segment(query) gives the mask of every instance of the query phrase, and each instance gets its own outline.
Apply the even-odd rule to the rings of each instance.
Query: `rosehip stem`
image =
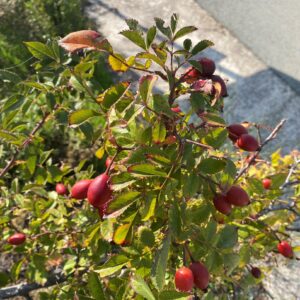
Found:
[[[190,258],[191,262],[195,262],[196,261],[193,257],[187,243],[185,243],[184,246],[185,251],[187,252]]]
[[[116,159],[117,155],[123,150],[120,150],[118,147],[117,151],[112,158],[109,165],[108,166],[105,172],[105,174],[108,174],[109,176],[110,172],[110,171],[115,159]]]

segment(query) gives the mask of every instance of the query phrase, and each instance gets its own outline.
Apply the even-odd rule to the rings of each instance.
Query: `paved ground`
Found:
[[[196,0],[199,4],[221,23],[232,32],[269,66],[280,72],[280,75],[300,94],[300,70],[299,66],[300,58],[300,41],[299,37],[300,31],[300,0],[287,0],[283,1],[279,0],[266,1],[258,0],[239,1],[235,0]]]
[[[225,117],[228,122],[253,121],[268,125],[273,126],[282,118],[288,118],[287,125],[277,141],[286,151],[300,145],[300,120],[299,116],[300,108],[300,97],[268,67],[226,29],[212,18],[208,13],[201,8],[195,0],[158,0],[154,1],[146,0],[89,0],[90,5],[88,5],[86,11],[89,17],[94,20],[98,30],[110,40],[116,50],[127,55],[138,49],[129,46],[125,38],[118,34],[126,25],[123,19],[130,18],[136,18],[143,26],[148,27],[153,24],[153,17],[157,16],[167,20],[173,12],[179,13],[181,18],[181,25],[196,25],[200,29],[192,35],[194,42],[203,39],[209,39],[215,42],[215,46],[204,54],[214,59],[217,63],[217,72],[229,80],[229,95],[225,104]],[[286,300],[296,300],[300,290],[300,282],[296,270],[300,268],[300,262],[295,262],[288,268],[283,264],[270,275],[271,280],[265,282],[265,286],[275,299]]]

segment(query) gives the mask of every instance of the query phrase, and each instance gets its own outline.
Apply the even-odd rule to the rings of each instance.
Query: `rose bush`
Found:
[[[255,264],[267,257],[274,261],[279,254],[295,260],[298,248],[291,239],[289,230],[299,214],[299,154],[296,150],[282,158],[279,151],[274,152],[270,159],[260,157],[262,150],[274,138],[284,123],[284,119],[272,130],[254,123],[226,124],[222,116],[223,98],[228,95],[225,81],[215,73],[215,64],[211,59],[197,56],[206,48],[214,45],[211,41],[203,40],[193,45],[191,40],[183,37],[196,30],[193,25],[178,29],[178,16],[174,13],[168,26],[159,18],[155,18],[155,24],[144,33],[136,20],[126,20],[128,28],[120,33],[141,49],[138,53],[127,58],[114,51],[108,40],[95,31],[87,30],[71,33],[59,41],[55,40],[46,44],[35,42],[24,43],[36,59],[33,74],[19,84],[16,94],[1,102],[1,194],[0,211],[1,255],[8,260],[9,272],[3,270],[0,279],[1,285],[9,285],[19,280],[38,283],[33,287],[51,286],[50,290],[39,293],[41,299],[197,299],[226,298],[231,295],[247,294],[249,286],[259,284],[270,268],[259,269]],[[57,157],[54,143],[47,143],[45,132],[58,129],[70,131],[79,146],[89,150],[88,158],[68,164]],[[137,83],[120,80],[109,87],[103,76],[103,82],[96,81],[97,61],[106,59],[114,72],[138,71],[141,75]],[[26,284],[0,290],[0,296],[27,295],[30,290]],[[157,81],[168,83],[168,89],[158,93],[154,87]],[[31,122],[25,122],[30,115]]]

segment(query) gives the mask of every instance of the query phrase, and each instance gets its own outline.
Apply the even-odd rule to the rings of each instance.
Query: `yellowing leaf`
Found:
[[[115,55],[109,55],[108,60],[109,63],[112,69],[117,72],[124,72],[128,70],[128,66],[126,61],[124,57],[122,55],[118,54],[113,54]]]

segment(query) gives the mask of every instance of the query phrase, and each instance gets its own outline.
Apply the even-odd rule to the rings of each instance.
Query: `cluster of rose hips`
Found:
[[[227,128],[229,136],[233,143],[241,149],[250,152],[257,151],[259,147],[259,144],[256,138],[249,134],[248,135],[248,130],[243,126],[240,124],[232,124],[227,127]]]
[[[109,182],[109,177],[107,171],[93,179],[84,179],[79,181],[75,183],[71,189],[71,197],[80,200],[87,198],[89,203],[98,210],[100,216],[102,217],[106,214],[107,207],[112,197],[112,191]],[[67,188],[62,184],[56,184],[56,192],[61,195],[66,195],[68,192]],[[107,167],[111,164],[111,160],[108,158],[106,161],[106,165]]]
[[[194,286],[202,290],[206,290],[208,286],[209,282],[209,273],[205,265],[200,262],[192,262],[188,268],[184,266],[180,268],[176,271],[175,278],[175,285],[178,290],[184,292],[190,292]]]
[[[205,57],[198,60],[198,63],[201,67],[201,71],[194,67],[190,67],[182,76],[180,80],[187,83],[192,84],[191,88],[196,91],[203,91],[204,93],[214,95],[216,91],[215,90],[213,83],[219,83],[221,87],[220,96],[225,97],[227,96],[227,88],[225,83],[223,79],[219,76],[214,74],[216,67],[214,61]]]
[[[93,179],[87,179],[81,180],[74,184],[71,190],[71,197],[80,200],[87,198],[90,204],[97,209],[101,218],[106,214],[107,207],[112,198],[112,191],[109,182],[109,177],[106,172]],[[7,242],[12,245],[19,245],[23,244],[26,240],[26,235],[23,233],[16,233],[8,238]],[[58,194],[63,196],[69,194],[67,187],[62,183],[58,183],[56,186],[56,191]],[[111,164],[111,160],[108,158],[106,161],[106,165],[107,167]]]

